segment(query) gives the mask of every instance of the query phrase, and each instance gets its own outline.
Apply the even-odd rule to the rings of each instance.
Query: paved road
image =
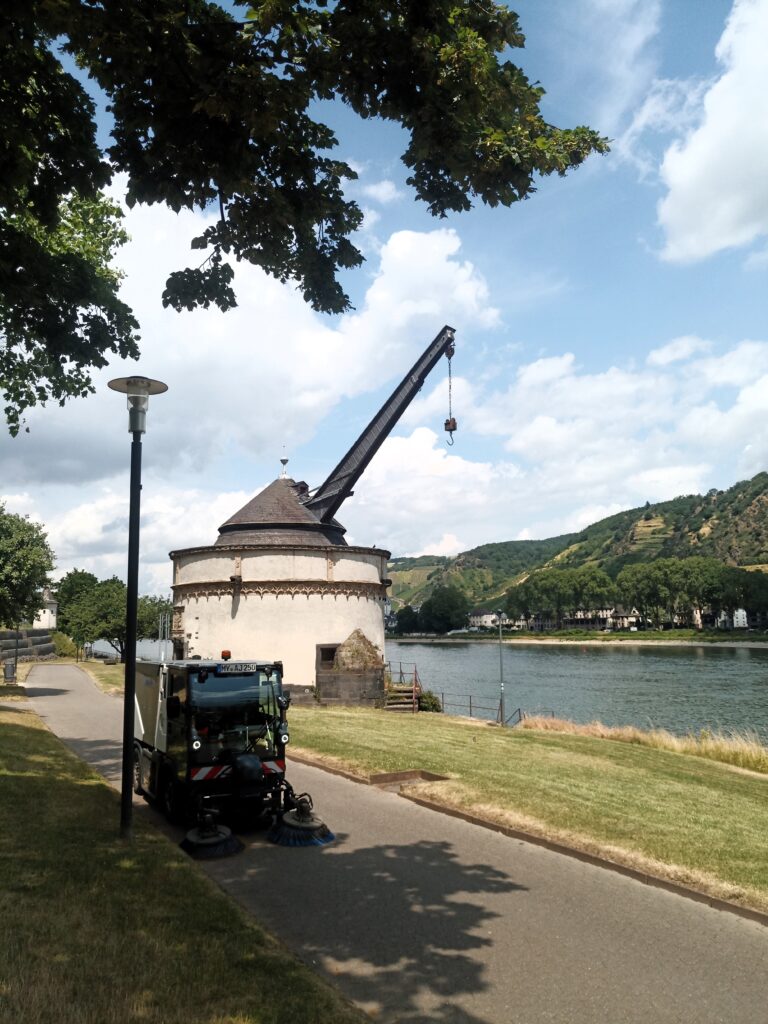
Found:
[[[246,850],[234,858],[201,864],[210,875],[304,959],[333,978],[346,994],[382,1022],[465,1024],[764,1024],[768,1021],[768,928],[559,855],[421,808],[393,794],[365,787],[301,765],[290,766],[293,786],[311,791],[320,813],[338,835],[338,843],[324,848],[285,849],[248,836]],[[39,665],[27,682],[36,709],[68,744],[114,781],[119,777],[120,702],[102,695],[78,669]]]

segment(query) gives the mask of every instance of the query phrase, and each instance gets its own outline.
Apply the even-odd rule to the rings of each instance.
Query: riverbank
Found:
[[[768,826],[768,778],[688,754],[589,736],[531,730],[503,729],[479,721],[424,714],[408,716],[357,708],[292,708],[291,729],[298,753],[359,776],[417,769],[446,777],[445,781],[416,783],[410,791],[448,809],[458,810],[647,873],[747,907],[768,912],[768,862],[765,857],[765,837]]]
[[[611,645],[634,647],[705,648],[714,646],[725,649],[755,649],[768,650],[768,637],[761,639],[728,640],[710,639],[683,639],[641,638],[634,635],[606,635],[600,637],[590,636],[580,638],[525,635],[520,637],[503,636],[501,641],[504,645],[521,646],[584,646],[600,647]],[[499,642],[498,636],[479,637],[469,635],[461,637],[404,637],[388,636],[386,640],[400,644],[426,644],[463,645],[470,643],[483,645],[494,644],[498,646]]]

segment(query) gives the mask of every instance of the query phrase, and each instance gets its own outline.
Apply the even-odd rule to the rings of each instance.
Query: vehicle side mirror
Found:
[[[167,716],[169,720],[176,719],[181,715],[181,702],[179,696],[172,696],[167,699]]]
[[[291,701],[291,694],[280,694],[277,698],[277,704],[281,711],[285,712],[290,705]]]

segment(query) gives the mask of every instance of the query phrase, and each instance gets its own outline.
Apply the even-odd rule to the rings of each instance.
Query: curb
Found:
[[[432,811],[462,820],[468,823],[548,850],[615,873],[649,886],[669,892],[690,900],[768,927],[768,913],[740,905],[675,882],[563,844],[453,808],[443,805],[400,789],[398,794],[408,801]],[[368,778],[338,768],[330,767],[306,757],[291,753],[288,757],[298,763],[321,770],[359,784],[376,787],[375,776]],[[421,776],[421,772],[415,769],[413,773],[391,773],[398,775]]]

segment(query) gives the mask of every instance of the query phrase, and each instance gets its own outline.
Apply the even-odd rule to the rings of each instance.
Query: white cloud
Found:
[[[745,269],[752,271],[760,271],[768,269],[768,246],[760,250],[750,253],[745,262]]]
[[[422,549],[418,551],[407,553],[406,557],[421,557],[426,555],[441,556],[455,556],[467,547],[465,546],[454,533],[444,533],[439,541],[428,544]]]
[[[649,366],[666,366],[672,363],[686,360],[698,352],[710,351],[712,343],[691,335],[687,335],[674,339],[663,346],[652,350],[648,355],[646,361]]]
[[[640,105],[634,112],[629,124],[612,145],[612,153],[624,161],[634,165],[642,180],[656,175],[658,171],[658,159],[653,146],[656,137],[670,136],[675,137],[697,126],[700,120],[702,98],[710,83],[699,80],[654,79],[650,84]]]
[[[391,436],[385,441],[355,489],[355,496],[345,504],[342,517],[351,537],[364,544],[376,537],[376,543],[396,553],[426,549],[425,537],[442,538],[452,533],[457,536],[472,532],[481,521],[493,519],[498,512],[498,500],[491,496],[493,482],[498,476],[496,468],[489,462],[475,462],[448,451],[433,430],[420,426],[407,437]],[[440,543],[432,539],[430,546]]]
[[[141,588],[143,592],[167,593],[171,584],[171,565],[168,555],[172,549],[212,544],[218,535],[218,527],[252,496],[251,492],[240,491],[212,495],[203,489],[175,487],[155,476],[144,477],[141,513]],[[114,575],[124,578],[127,558],[128,490],[105,488],[88,500],[74,503],[49,522],[48,537],[57,557],[57,577],[74,568],[86,568],[102,578]]]
[[[497,322],[498,312],[490,305],[487,286],[472,265],[457,258],[461,242],[454,231],[395,232],[383,246],[374,277],[360,310],[333,321],[313,313],[298,292],[248,265],[237,265],[235,279],[238,307],[225,314],[213,309],[180,314],[160,307],[160,292],[167,273],[189,261],[188,239],[199,232],[204,219],[189,213],[177,215],[153,207],[130,210],[125,223],[134,240],[120,254],[127,275],[123,294],[139,315],[142,331],[141,371],[169,383],[169,393],[151,400],[145,458],[169,465],[179,478],[200,473],[205,467],[239,452],[257,459],[276,458],[284,446],[290,451],[309,439],[338,401],[374,389],[406,368],[447,320],[457,327],[489,327]],[[121,400],[106,388],[106,380],[132,372],[133,365],[117,362],[95,375],[96,395],[66,405],[32,409],[27,418],[31,433],[0,438],[0,474],[18,485],[98,481],[122,474],[127,460],[127,417]]]
[[[407,435],[387,438],[340,515],[351,543],[376,544],[396,553],[450,553],[485,542],[550,536],[574,531],[621,509],[725,484],[734,472],[745,477],[768,465],[768,342],[746,341],[702,358],[688,338],[655,347],[656,358],[633,370],[613,366],[595,374],[581,370],[572,353],[538,359],[519,366],[508,386],[497,379],[456,379],[460,425],[456,448],[447,448],[436,432],[423,425],[444,418],[445,379],[408,411]],[[252,480],[252,489],[216,488],[204,473],[187,477],[155,456],[146,465],[142,513],[142,590],[166,593],[170,584],[170,549],[212,543],[220,525],[267,480]],[[128,488],[122,477],[98,485],[54,491],[62,505],[54,516],[33,487],[8,495],[9,505],[45,521],[62,572],[77,565],[102,575],[124,575]],[[150,428],[144,450],[152,452],[155,436]],[[127,438],[121,431],[121,446],[127,462]],[[689,349],[698,359],[680,358]]]
[[[361,191],[368,198],[382,204],[388,204],[402,198],[403,194],[391,180],[384,179],[380,181],[362,186]]]
[[[746,383],[738,392],[732,404],[718,403],[713,399],[693,405],[681,419],[678,427],[681,440],[689,446],[697,445],[709,452],[710,456],[729,461],[736,466],[739,475],[749,476],[768,467],[768,373]]]
[[[414,400],[404,413],[400,422],[405,427],[414,427],[426,422],[435,422],[448,417],[448,387],[447,364],[438,364],[432,372],[432,377],[437,378],[430,391],[425,397]],[[471,409],[477,392],[473,384],[464,377],[454,376],[452,382],[452,404],[454,409],[466,410]],[[461,348],[459,347],[456,359],[461,359]],[[462,421],[457,426],[462,430]]]
[[[534,360],[519,367],[509,386],[467,380],[460,391],[468,400],[457,403],[461,438],[476,436],[499,440],[514,461],[493,463],[486,481],[467,480],[473,494],[484,487],[488,508],[465,504],[455,532],[473,536],[474,543],[518,537],[550,536],[575,530],[621,509],[699,491],[734,478],[732,474],[751,475],[768,464],[768,342],[744,341],[716,354],[711,343],[686,335],[651,350],[644,367],[632,370],[614,366],[596,374],[582,371],[571,353]],[[408,419],[415,424],[420,415],[434,417],[445,398],[444,382],[414,408]],[[455,525],[444,518],[451,502],[430,482],[431,509],[443,508],[435,536]]]
[[[602,519],[613,515],[623,510],[624,506],[615,502],[607,504],[587,504],[576,509],[564,522],[565,532],[579,532],[583,529]]]
[[[661,0],[590,0],[586,7],[591,14],[591,25],[608,43],[602,53],[602,74],[607,80],[602,99],[598,107],[596,123],[602,131],[614,131],[624,114],[644,91],[653,71],[653,59],[648,50],[648,43],[658,34],[661,12]]]
[[[616,136],[628,112],[645,96],[657,65],[650,45],[660,30],[661,0],[572,0],[567,4],[553,4],[548,27],[552,40],[553,56],[557,53],[558,69],[564,79],[562,88],[567,89],[570,98],[576,97],[583,105],[585,120],[602,133]]]
[[[518,386],[522,388],[550,383],[569,376],[573,373],[575,358],[572,353],[567,353],[561,356],[541,358],[530,364],[520,367],[517,372]]]
[[[710,468],[709,464],[700,463],[692,465],[669,465],[652,467],[633,474],[627,480],[628,489],[636,496],[639,501],[648,500],[653,502],[665,500],[675,496],[702,492],[706,475]]]
[[[658,206],[658,219],[667,239],[661,256],[669,261],[682,263],[700,260],[725,249],[747,245],[768,232],[768,64],[764,42],[768,36],[768,0],[736,0],[715,54],[724,71],[703,97],[700,124],[683,138],[674,142],[666,152],[660,173],[668,192]]]
[[[35,512],[35,500],[33,496],[27,492],[23,492],[15,494],[3,494],[0,498],[0,503],[4,506],[6,513],[17,515],[27,516],[36,521],[40,521]]]
[[[690,366],[689,374],[694,385],[698,391],[723,387],[740,388],[748,385],[761,375],[768,372],[768,346],[762,342],[746,340],[739,343],[723,354],[709,356],[698,360]]]

